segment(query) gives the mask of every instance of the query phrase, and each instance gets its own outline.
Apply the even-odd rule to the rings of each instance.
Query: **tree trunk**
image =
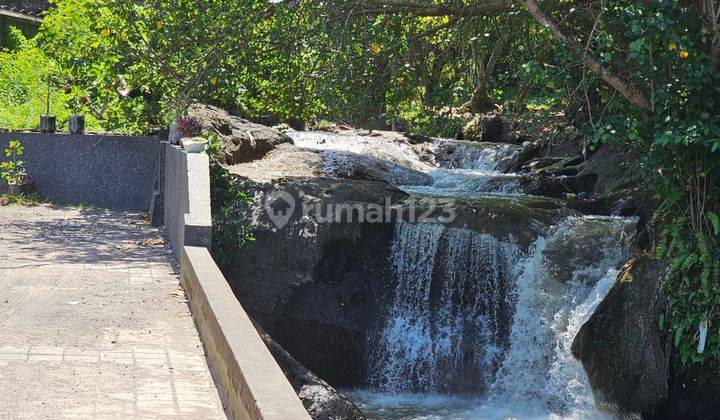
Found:
[[[613,74],[606,68],[592,58],[584,54],[583,50],[579,43],[565,34],[560,29],[538,6],[534,0],[524,0],[524,6],[527,12],[539,23],[546,28],[557,38],[562,41],[566,48],[593,73],[615,89],[630,102],[636,106],[649,112],[653,112],[652,105],[644,93]]]

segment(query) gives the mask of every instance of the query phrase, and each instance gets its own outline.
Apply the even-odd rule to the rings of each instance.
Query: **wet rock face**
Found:
[[[582,326],[574,340],[572,347],[573,356],[582,362],[597,402],[600,407],[618,414],[626,414],[646,412],[665,400],[668,394],[668,355],[666,344],[658,327],[659,315],[664,312],[664,298],[661,292],[661,279],[664,269],[662,262],[656,260],[651,256],[637,252],[623,268],[617,282],[589,320]]]
[[[252,123],[239,117],[231,115],[222,109],[212,106],[200,104],[193,104],[188,109],[188,115],[197,118],[202,123],[203,131],[215,132],[221,139],[221,163],[232,164],[251,161],[264,155],[282,143],[293,143],[289,137],[277,130],[263,125]]]

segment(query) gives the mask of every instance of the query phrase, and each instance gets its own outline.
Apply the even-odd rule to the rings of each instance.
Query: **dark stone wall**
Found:
[[[81,204],[114,209],[136,211],[148,211],[151,203],[161,148],[159,139],[155,137],[142,137],[103,135],[81,135],[34,133],[0,132],[0,151],[4,150],[11,140],[18,139],[26,150],[23,158],[30,181],[42,198],[58,204]],[[0,192],[5,191],[4,181],[0,187]],[[3,154],[0,159],[6,159]]]

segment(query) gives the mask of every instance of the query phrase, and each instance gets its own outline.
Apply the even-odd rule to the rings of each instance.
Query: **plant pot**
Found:
[[[176,145],[180,144],[180,135],[178,132],[177,128],[178,124],[176,123],[172,123],[169,128],[169,131],[168,140],[171,144],[175,144]]]
[[[31,189],[29,184],[20,184],[8,183],[8,185],[7,194],[12,195],[14,196],[31,192]]]
[[[70,134],[84,134],[85,130],[85,119],[84,115],[72,114],[68,116],[68,129]]]
[[[56,133],[56,115],[41,115],[40,122],[40,131],[47,133]]]
[[[198,141],[197,138],[186,138],[182,140],[182,145],[187,153],[202,153],[205,149],[206,144],[207,146],[207,140],[203,139]]]

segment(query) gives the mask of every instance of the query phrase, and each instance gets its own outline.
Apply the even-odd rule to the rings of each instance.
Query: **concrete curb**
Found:
[[[238,419],[310,419],[298,397],[255,329],[251,321],[235,297],[227,282],[213,260],[208,250],[204,248],[185,246],[183,250],[182,282],[190,301],[191,309],[194,315],[215,376],[222,386],[231,416]]]
[[[209,160],[206,154],[185,153],[181,148],[169,144],[165,145],[165,165],[164,218],[173,251],[181,263],[181,283],[187,294],[197,327],[206,350],[211,369],[222,393],[229,415],[234,419],[310,420],[309,416],[288,380],[269,351],[210,254],[212,228],[210,200]]]

